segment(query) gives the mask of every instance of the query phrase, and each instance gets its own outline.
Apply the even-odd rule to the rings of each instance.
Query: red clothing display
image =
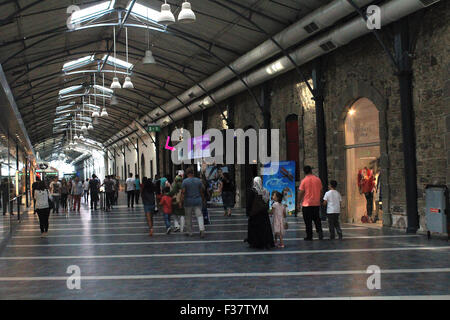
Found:
[[[369,193],[373,191],[375,184],[375,179],[373,173],[374,172],[366,167],[358,171],[358,184],[359,190],[363,193]]]
[[[163,206],[163,212],[166,214],[172,214],[172,197],[171,197],[167,195],[163,195],[159,204]]]

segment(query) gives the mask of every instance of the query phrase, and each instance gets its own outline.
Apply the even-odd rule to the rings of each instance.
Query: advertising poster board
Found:
[[[213,206],[223,206],[223,201],[219,190],[220,176],[220,169],[224,174],[229,172],[228,166],[215,165],[207,166],[205,173],[206,178],[211,195],[210,201],[207,203]]]
[[[282,204],[287,207],[287,211],[289,215],[293,215],[295,212],[295,200],[296,194],[295,175],[296,177],[295,168],[295,161],[283,161],[279,163],[278,171],[274,172],[270,167],[270,164],[265,165],[262,171],[263,175],[263,187],[269,191],[272,196],[272,191],[277,191],[283,194],[283,200]],[[273,202],[271,200],[270,205],[271,206]]]

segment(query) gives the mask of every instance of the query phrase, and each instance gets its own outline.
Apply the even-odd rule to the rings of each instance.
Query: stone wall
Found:
[[[379,111],[381,166],[383,196],[384,224],[399,228],[405,228],[407,224],[401,113],[398,79],[388,57],[374,36],[370,34],[354,41],[324,56],[324,102],[329,179],[335,179],[340,183],[344,201],[346,196],[346,172],[344,122],[349,108],[359,99],[364,97],[372,101]],[[424,188],[426,184],[450,184],[450,73],[449,50],[450,46],[449,13],[450,1],[441,2],[410,17],[410,34],[415,45],[413,65],[413,99],[416,130],[418,202],[421,228],[425,228],[424,213]],[[286,160],[286,135],[285,122],[288,115],[298,115],[300,143],[299,154],[301,169],[306,164],[318,169],[315,105],[312,96],[296,71],[292,71],[269,81],[270,93],[271,128],[280,128],[280,160]],[[246,129],[250,127],[258,129],[263,127],[263,115],[252,96],[246,91],[221,104],[221,109],[228,103],[233,106],[232,118],[235,128]],[[236,166],[236,184],[238,188],[238,205],[245,206],[245,191],[248,186],[244,178],[244,166]],[[220,108],[216,106],[208,109],[208,128],[224,128]],[[388,26],[381,31],[381,36],[388,49],[393,53],[393,26]],[[159,149],[163,152],[168,132],[166,127],[161,135]],[[192,130],[193,117],[176,125]],[[260,99],[262,87],[258,86],[252,89],[255,95]],[[304,65],[301,70],[309,76],[312,65]]]

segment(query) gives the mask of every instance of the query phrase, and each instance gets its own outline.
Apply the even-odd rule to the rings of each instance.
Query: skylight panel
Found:
[[[128,70],[132,70],[134,66],[134,65],[125,61],[109,56],[107,61],[105,62],[108,64],[114,67],[115,66],[117,66],[117,68],[120,68]],[[103,60],[103,63],[108,55],[105,55],[102,60]]]
[[[71,104],[60,106],[56,108],[57,113],[58,111],[62,111],[72,107],[76,104],[75,103],[71,103]]]
[[[72,61],[69,62],[63,65],[63,71],[65,72],[73,70],[89,64],[94,61],[94,55],[89,56],[83,57],[82,58]]]
[[[77,91],[83,88],[83,86],[81,85],[76,85],[78,86],[73,86],[63,89],[59,91],[59,95],[63,95]]]
[[[139,17],[148,21],[154,22],[158,23],[156,22],[158,21],[160,16],[160,12],[156,10],[143,5],[138,3],[135,3],[131,11],[131,13]],[[130,8],[131,4],[131,1],[127,8],[127,12]]]
[[[110,10],[114,9],[115,0],[111,0],[113,1],[106,1],[96,5],[88,7],[84,9],[77,11],[74,12],[71,17],[71,24],[75,24],[80,23],[105,14],[109,12]]]
[[[99,85],[94,85],[93,87],[97,90],[99,90],[104,93],[106,93],[111,95],[115,92],[113,90]]]

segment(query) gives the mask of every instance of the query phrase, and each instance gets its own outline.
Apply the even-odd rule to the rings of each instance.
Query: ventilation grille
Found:
[[[331,41],[328,41],[320,45],[320,46],[323,50],[327,52],[332,50],[338,47]]]
[[[441,0],[420,0],[421,3],[426,7],[431,5],[440,1]]]
[[[304,27],[305,30],[310,34],[318,30],[320,28],[313,22]]]

